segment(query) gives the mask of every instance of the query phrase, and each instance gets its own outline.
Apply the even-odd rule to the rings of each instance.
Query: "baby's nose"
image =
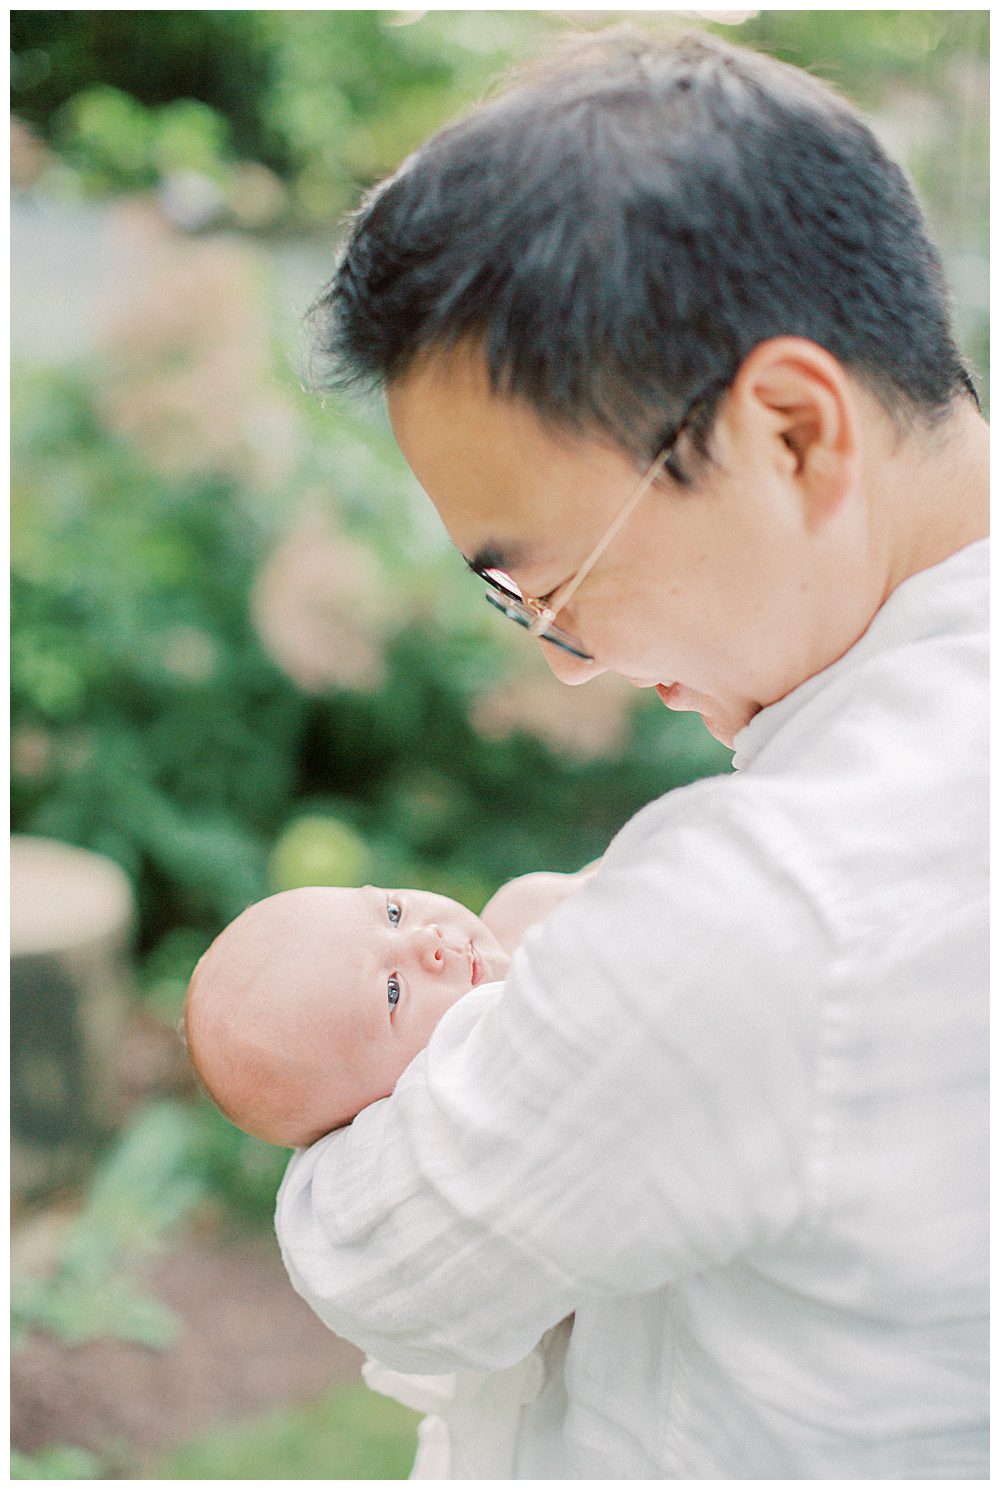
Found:
[[[439,927],[432,923],[419,928],[414,932],[415,951],[421,965],[429,972],[439,972],[443,970],[445,961],[444,956],[443,935]]]

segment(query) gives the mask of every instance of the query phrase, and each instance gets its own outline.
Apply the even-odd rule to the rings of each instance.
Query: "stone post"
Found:
[[[132,988],[129,952],[134,913],[132,886],[121,868],[102,856],[50,839],[15,835],[11,841],[11,1092],[12,1123],[11,1180],[15,1198],[31,1196],[72,1182],[85,1168],[97,1144],[113,1129],[118,1112],[120,1051]]]

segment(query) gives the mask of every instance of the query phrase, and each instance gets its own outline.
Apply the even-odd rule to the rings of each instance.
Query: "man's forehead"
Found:
[[[592,508],[595,524],[601,521],[606,497],[617,502],[623,480],[630,476],[629,462],[603,441],[553,429],[522,402],[491,391],[483,363],[457,355],[425,363],[386,390],[390,419],[400,448],[440,515],[456,547],[469,566],[533,575],[564,563],[566,547],[578,526],[588,527]]]

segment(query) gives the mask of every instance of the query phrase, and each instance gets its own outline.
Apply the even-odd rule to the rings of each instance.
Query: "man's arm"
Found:
[[[515,956],[506,985],[477,988],[445,1015],[429,1045],[404,1073],[393,1095],[293,1159],[279,1198],[277,1227],[291,1280],[325,1323],[396,1369],[435,1372],[462,1366],[499,1369],[524,1356],[546,1329],[589,1298],[641,1292],[731,1257],[782,1232],[798,1216],[813,1059],[811,1005],[803,1016],[802,989],[812,992],[819,978],[819,945],[810,921],[790,890],[786,865],[768,866],[756,843],[706,808],[720,801],[715,791],[685,793],[687,810],[663,809],[623,836],[595,880],[557,909]]]

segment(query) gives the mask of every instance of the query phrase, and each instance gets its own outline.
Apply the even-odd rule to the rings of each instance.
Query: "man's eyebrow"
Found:
[[[471,559],[463,554],[462,557],[473,572],[478,573],[485,569],[495,569],[506,573],[525,563],[525,549],[518,544],[506,545],[498,541],[490,541],[479,549]]]

